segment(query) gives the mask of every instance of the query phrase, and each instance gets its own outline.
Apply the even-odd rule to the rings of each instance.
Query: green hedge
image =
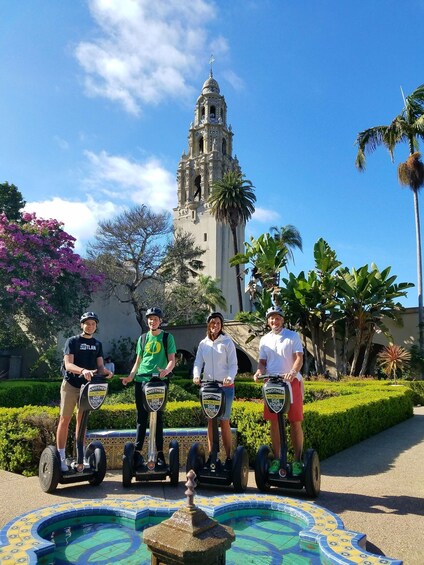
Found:
[[[305,405],[304,431],[305,437],[305,448],[314,447],[318,451],[320,458],[324,459],[364,439],[412,416],[414,392],[407,386],[393,386],[375,381],[368,383],[313,383],[312,389],[317,393],[328,391],[338,395]],[[53,443],[59,415],[58,407],[27,406],[23,408],[0,408],[0,468],[10,471],[27,475],[37,474],[38,460],[45,446]],[[263,420],[263,403],[250,401],[234,401],[232,413],[232,425],[238,427],[239,443],[248,450],[251,465],[261,444],[269,444],[269,423]],[[135,429],[135,404],[106,405],[90,414],[89,429]],[[198,401],[168,402],[164,417],[164,427],[201,427],[207,425]],[[75,421],[73,417],[70,427],[69,439],[73,436]]]

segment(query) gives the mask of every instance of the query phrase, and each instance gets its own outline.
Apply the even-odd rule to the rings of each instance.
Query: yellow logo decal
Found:
[[[146,353],[153,355],[159,353],[161,349],[161,343],[158,341],[148,341],[146,344],[145,349]]]

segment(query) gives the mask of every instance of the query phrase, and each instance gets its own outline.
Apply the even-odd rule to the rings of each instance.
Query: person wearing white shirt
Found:
[[[199,343],[193,369],[193,383],[200,385],[203,371],[203,381],[213,381],[221,383],[225,396],[225,412],[220,418],[221,437],[226,455],[225,468],[231,469],[231,446],[232,440],[230,424],[230,417],[232,404],[234,397],[234,381],[238,370],[236,348],[231,338],[223,332],[224,318],[220,312],[212,312],[207,319],[207,336]],[[213,438],[213,420],[208,419],[208,440],[209,454],[212,450]]]
[[[293,475],[298,477],[302,472],[301,458],[303,447],[303,431],[302,427],[303,415],[303,383],[300,371],[303,364],[303,349],[299,335],[295,332],[284,327],[283,311],[280,307],[276,306],[268,309],[266,315],[267,323],[271,331],[261,338],[259,348],[259,359],[258,368],[253,379],[257,381],[259,375],[266,374],[282,375],[284,379],[290,385],[292,402],[287,416],[290,423],[290,434],[294,450],[294,462],[292,468]],[[271,429],[271,441],[275,459],[271,463],[269,471],[273,473],[278,472],[280,467],[281,442],[277,415],[270,412],[265,403],[264,412],[265,419],[270,421]]]

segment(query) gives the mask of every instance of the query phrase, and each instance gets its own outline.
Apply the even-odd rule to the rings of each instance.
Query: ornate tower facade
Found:
[[[174,211],[174,226],[194,235],[196,244],[206,251],[201,258],[205,266],[202,273],[220,281],[220,286],[227,303],[227,311],[222,313],[231,320],[239,309],[238,304],[235,268],[229,266],[229,260],[234,254],[233,242],[229,227],[216,222],[210,211],[208,200],[212,185],[215,181],[220,180],[228,170],[241,171],[237,158],[232,156],[233,146],[233,133],[231,127],[227,125],[227,107],[224,96],[220,94],[220,88],[211,71],[210,75],[203,85],[201,93],[196,102],[194,120],[190,125],[188,136],[188,153],[183,153],[179,163],[177,175],[178,193],[178,204]],[[239,250],[243,250],[244,234],[244,226],[240,226],[238,232],[238,242]]]

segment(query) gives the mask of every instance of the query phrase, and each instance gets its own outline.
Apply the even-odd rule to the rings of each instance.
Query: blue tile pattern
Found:
[[[83,521],[89,516],[91,521],[100,522],[103,517],[110,517],[104,521],[111,521],[111,516],[125,525],[139,529],[148,520],[149,524],[156,523],[165,517],[169,517],[179,508],[186,505],[186,501],[167,501],[144,495],[130,500],[117,498],[84,500],[58,504],[36,510],[17,517],[2,528],[0,532],[0,561],[1,565],[37,564],[39,559],[53,551],[55,545],[41,536],[43,532],[62,527],[77,519]],[[236,517],[247,513],[254,514],[259,510],[270,510],[281,514],[282,519],[290,518],[302,527],[299,534],[301,548],[315,552],[320,558],[322,564],[401,565],[402,561],[368,553],[364,549],[366,538],[364,534],[345,530],[341,519],[330,511],[309,502],[276,495],[246,494],[234,494],[213,497],[195,496],[195,504],[210,516],[218,519]]]

